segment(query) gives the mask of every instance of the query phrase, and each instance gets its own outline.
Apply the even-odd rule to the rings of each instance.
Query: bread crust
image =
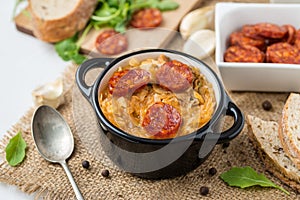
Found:
[[[267,130],[262,127],[265,125],[261,123],[265,123],[266,123],[274,128],[270,134],[274,135],[274,137],[278,137],[278,131],[279,127],[278,123],[269,121],[264,121],[256,117],[249,115],[247,116],[248,128],[248,132],[247,132],[250,139],[253,143],[256,150],[257,151],[259,156],[264,163],[266,169],[276,177],[289,186],[298,192],[300,192],[300,177],[296,172],[290,171],[275,160],[274,160],[270,154],[270,151],[266,151],[265,148],[267,148],[259,139],[260,135],[259,133],[255,133],[254,128],[255,124],[255,121],[259,121],[261,124],[260,125],[262,129],[264,129],[265,134]],[[294,169],[297,170],[297,169],[294,165]],[[292,161],[289,162],[292,163]]]
[[[282,114],[282,118],[280,124],[280,128],[278,132],[280,140],[284,150],[297,167],[299,170],[300,168],[300,149],[298,149],[294,136],[295,133],[290,132],[289,122],[290,118],[293,114],[288,112],[290,107],[293,103],[299,104],[300,102],[300,96],[299,94],[291,93],[286,102],[283,109]],[[299,121],[300,123],[300,119],[299,117]]]
[[[34,35],[38,38],[44,41],[49,42],[57,42],[73,36],[77,32],[83,29],[86,25],[88,21],[94,10],[98,0],[80,0],[74,9],[65,16],[57,19],[46,20],[37,15],[33,8],[32,4],[33,4],[32,0],[29,0],[29,9],[32,16],[33,30]]]

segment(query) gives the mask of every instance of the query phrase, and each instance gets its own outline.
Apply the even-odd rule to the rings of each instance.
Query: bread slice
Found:
[[[81,30],[85,27],[97,4],[97,0],[66,0],[68,1],[60,0],[29,0],[29,9],[31,13],[32,17],[33,28],[33,32],[36,37],[47,42],[57,42],[62,40],[73,36],[77,32]]]
[[[247,116],[248,128],[248,133],[249,137],[255,146],[268,171],[272,173],[284,183],[288,185],[292,188],[299,192],[300,192],[300,171],[290,159],[286,154],[283,149],[278,135],[279,125],[277,122],[271,121],[265,121],[259,118],[249,115]]]
[[[300,94],[292,93],[291,93],[286,102],[283,109],[282,114],[281,127],[279,130],[279,137],[281,141],[283,148],[290,158],[295,164],[298,168],[299,170],[300,168]]]

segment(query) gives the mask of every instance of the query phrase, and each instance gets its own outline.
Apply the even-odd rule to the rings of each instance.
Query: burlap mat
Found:
[[[220,145],[216,146],[213,152],[205,162],[195,170],[184,176],[172,179],[160,180],[144,180],[123,172],[116,168],[97,145],[99,143],[96,132],[97,127],[92,109],[74,84],[74,74],[77,66],[70,66],[63,76],[67,90],[65,95],[67,99],[67,103],[58,109],[63,115],[68,122],[75,137],[75,149],[73,154],[68,161],[69,166],[78,185],[86,199],[195,199],[208,198],[200,196],[199,191],[200,186],[207,186],[211,189],[208,197],[214,199],[293,199],[298,198],[294,192],[266,171],[262,163],[258,157],[252,145],[248,140],[246,126],[242,133],[235,139],[230,142],[229,148],[224,148]],[[23,191],[27,193],[31,193],[36,192],[36,198],[41,197],[45,199],[75,199],[72,189],[62,168],[58,165],[49,163],[42,158],[38,153],[35,147],[31,136],[30,127],[30,122],[34,110],[32,107],[6,135],[2,141],[0,147],[3,152],[9,138],[19,130],[23,130],[23,136],[28,146],[26,153],[26,158],[22,164],[17,167],[9,167],[5,162],[0,165],[1,172],[0,177],[0,181],[8,184],[15,185]],[[280,115],[280,111],[288,94],[284,93],[231,93],[232,97],[245,113],[259,116],[264,119],[278,120]],[[240,189],[227,186],[218,176],[223,172],[228,170],[233,166],[250,166],[259,172],[266,174],[268,178],[290,191],[292,195],[288,196],[278,190],[267,188],[254,187],[247,189]],[[273,109],[267,112],[263,110],[261,104],[265,100],[270,100],[273,105]],[[91,162],[91,167],[88,171],[81,166],[82,160],[87,160]],[[108,169],[112,175],[108,179],[101,176],[102,169]],[[216,175],[212,176],[208,174],[208,169],[214,166],[218,171]],[[90,78],[97,76],[98,72],[94,71],[90,76]],[[2,155],[4,158],[4,151]]]
[[[95,117],[90,106],[80,94],[74,83],[74,76],[77,66],[69,66],[62,76],[66,87],[65,96],[68,102],[58,109],[68,122],[75,137],[75,149],[68,163],[70,169],[85,199],[208,199],[300,199],[295,192],[266,171],[253,146],[248,139],[246,126],[241,134],[230,142],[229,148],[224,148],[220,145],[216,146],[213,152],[203,164],[193,171],[183,176],[172,179],[158,180],[144,180],[119,170],[111,162],[104,154],[98,144],[98,138],[94,131],[98,129],[94,122]],[[26,158],[22,164],[16,167],[9,167],[5,161],[0,166],[0,181],[12,185],[29,194],[36,193],[36,198],[51,199],[75,199],[75,195],[61,166],[57,164],[51,164],[43,159],[37,152],[31,135],[30,124],[34,108],[31,108],[5,135],[0,144],[1,156],[5,158],[4,150],[8,140],[20,130],[22,130],[24,139],[28,145],[26,152]],[[230,95],[245,115],[251,114],[267,120],[278,120],[288,93],[265,93],[235,92]],[[233,166],[251,166],[257,171],[264,174],[270,179],[290,192],[289,196],[278,190],[269,188],[253,187],[246,189],[230,187],[219,178],[220,174],[230,169]],[[270,100],[273,106],[272,111],[264,111],[261,105],[264,100]],[[209,187],[210,191],[207,197],[200,196],[199,189],[202,185]],[[91,164],[90,170],[85,169],[81,166],[82,160],[88,160]],[[110,172],[110,178],[101,177],[101,171],[107,168]],[[214,166],[217,170],[217,174],[213,176],[209,175],[208,170]],[[211,4],[217,1],[209,1],[204,4]],[[92,76],[97,76],[98,72],[94,72]]]

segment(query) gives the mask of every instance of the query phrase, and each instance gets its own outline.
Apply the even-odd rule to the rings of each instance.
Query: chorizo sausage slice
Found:
[[[290,25],[283,25],[282,27],[286,29],[287,30],[287,34],[285,40],[286,42],[293,45],[295,41],[296,37],[296,30],[294,26]]]
[[[177,135],[176,134],[180,126],[182,120],[181,117],[180,113],[172,106],[168,104],[160,102],[157,102],[149,107],[147,111],[143,120],[142,125],[149,135],[156,139],[161,139],[172,138]]]
[[[257,33],[257,34],[266,38],[272,38],[277,39],[282,38],[287,34],[287,30],[284,28],[275,24],[269,23],[259,23],[254,25],[255,29],[255,30]]]
[[[256,39],[249,37],[245,36],[242,32],[235,32],[230,35],[230,45],[233,46],[238,45],[242,46],[247,45],[253,46],[259,48],[260,50],[264,50],[265,48],[265,40],[262,38],[256,38]]]
[[[267,62],[273,63],[277,63],[296,64],[300,64],[300,58],[299,49],[293,46],[288,43],[286,43],[280,42],[282,43],[277,43],[272,45],[267,48],[266,57]]]
[[[253,46],[245,45],[243,46],[232,46],[227,49],[224,55],[224,58],[225,62],[243,62],[260,63],[264,61],[264,53],[262,52],[257,48]]]
[[[295,45],[300,51],[300,29],[296,32]]]
[[[104,30],[104,31],[100,33],[96,39],[95,44],[96,49],[101,53],[107,55],[113,55],[121,53],[126,50],[128,46],[128,42],[126,37],[123,35],[119,33],[114,30]]]
[[[156,73],[156,80],[161,86],[170,90],[174,92],[182,92],[190,87],[194,78],[191,68],[187,65],[176,60],[172,60],[172,61],[167,62],[158,69]]]
[[[146,9],[142,9],[134,13],[130,22],[131,25],[136,28],[152,28],[157,27],[161,24],[162,20],[162,15],[160,10],[153,8],[144,8]]]
[[[248,25],[244,25],[242,28],[242,31],[241,32],[245,35],[243,36],[249,37],[255,39],[264,39],[260,36],[259,36],[255,27],[255,25],[251,25],[247,24]]]
[[[151,75],[148,71],[141,69],[134,69],[130,70],[126,69],[128,70],[119,71],[115,72],[111,78],[109,80],[109,84],[108,89],[109,87],[109,92],[114,96],[118,97],[123,96],[130,95],[136,91],[136,90],[145,85],[149,83]]]

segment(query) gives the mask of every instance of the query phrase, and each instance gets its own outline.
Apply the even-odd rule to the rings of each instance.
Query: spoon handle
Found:
[[[67,161],[64,161],[60,162],[61,165],[65,171],[70,182],[75,193],[77,199],[80,200],[84,200],[84,199],[75,181],[74,180],[74,179],[70,171],[66,162]]]

